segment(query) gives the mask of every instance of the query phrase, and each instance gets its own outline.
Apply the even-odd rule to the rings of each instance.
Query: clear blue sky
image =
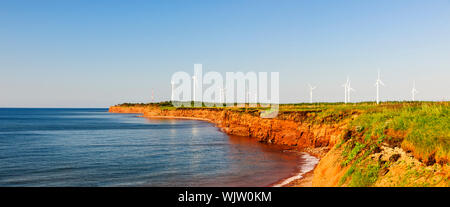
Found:
[[[281,102],[305,102],[309,100],[308,83],[316,85],[315,98],[319,101],[343,101],[343,84],[348,74],[356,91],[351,95],[355,101],[374,100],[377,68],[381,68],[382,78],[386,86],[381,89],[382,99],[398,100],[409,99],[412,81],[416,79],[417,100],[448,100],[450,93],[450,0],[417,1],[413,0],[333,1],[264,1],[258,0],[222,1],[44,1],[0,0],[0,107],[104,107],[123,102],[150,102],[153,87],[157,100],[170,99],[170,76],[178,70],[193,72],[193,64],[202,63],[205,71],[280,71]]]

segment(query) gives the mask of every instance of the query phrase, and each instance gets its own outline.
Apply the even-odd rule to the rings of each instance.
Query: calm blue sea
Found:
[[[211,123],[193,120],[149,119],[140,117],[136,114],[118,114],[108,113],[106,109],[34,109],[0,108],[0,186],[267,186],[287,177],[294,176],[301,169],[305,159],[302,154],[291,152],[283,152],[287,149],[259,143],[248,137],[229,136],[221,132]]]

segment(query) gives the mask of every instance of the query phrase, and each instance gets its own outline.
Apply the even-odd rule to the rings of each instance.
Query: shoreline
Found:
[[[314,170],[312,170],[302,175],[302,177],[298,179],[296,179],[284,185],[280,186],[279,187],[314,187],[312,186],[312,182],[314,175]],[[278,187],[279,186],[272,186],[274,187]]]
[[[295,175],[286,178],[282,178],[278,181],[269,185],[269,187],[312,187],[312,182],[314,175],[314,171],[316,167],[320,160],[320,156],[319,155],[323,152],[311,152],[311,149],[307,150],[303,149],[297,149],[296,151],[310,157],[306,157],[306,161],[314,161],[314,164],[310,165],[312,163],[305,163],[307,168],[306,170],[300,170],[295,173]],[[211,123],[215,125],[218,129],[227,134],[221,127],[220,127],[209,119],[193,117],[168,116],[147,116],[141,115],[140,117],[154,119],[170,119],[193,120],[206,121]]]
[[[297,151],[302,154],[302,158],[304,158],[306,162],[301,165],[301,169],[294,175],[287,178],[282,179],[274,184],[270,185],[270,187],[312,187],[312,181],[314,174],[314,170],[319,162],[321,160],[307,152],[303,151]]]

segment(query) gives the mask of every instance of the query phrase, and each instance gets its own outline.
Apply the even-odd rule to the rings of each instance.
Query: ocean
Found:
[[[227,135],[210,123],[196,120],[150,119],[141,117],[137,114],[120,114],[108,113],[108,109],[0,108],[0,186],[182,186],[270,186],[286,178],[298,177],[299,173],[310,167],[310,155],[291,150],[290,148],[259,143],[253,138]]]

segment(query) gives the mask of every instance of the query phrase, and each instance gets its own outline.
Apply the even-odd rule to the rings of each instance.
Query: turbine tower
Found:
[[[351,89],[350,81],[348,81],[347,88],[347,102],[350,102],[350,93],[351,91],[355,91],[352,87]]]
[[[196,77],[194,76],[192,76],[193,82],[193,99],[192,99],[195,104],[196,97],[196,93],[195,95],[196,89]]]
[[[250,103],[250,93],[247,87],[246,91],[247,89],[246,94],[245,103],[248,104]]]
[[[225,100],[226,94],[226,88],[222,87],[221,90],[221,94],[222,92],[221,97],[221,103],[225,103],[227,101]]]
[[[174,81],[171,81],[171,101],[175,100],[174,99],[174,83],[175,85]]]
[[[378,77],[375,84],[376,88],[376,103],[379,104],[379,89],[380,83],[383,87],[384,85],[385,84],[381,81],[380,76],[380,70],[378,70]]]
[[[309,84],[308,84],[310,91],[310,103],[313,103],[313,91],[316,87],[315,85],[314,87]]]
[[[152,89],[152,95],[151,100],[152,98],[152,104],[154,101],[154,89]]]
[[[413,87],[411,92],[412,94],[412,101],[415,101],[415,94],[419,93],[418,92],[415,87],[415,81],[413,81]]]
[[[347,99],[348,88],[349,82],[349,78],[347,75],[347,79],[346,83],[345,83],[341,86],[344,87],[344,94],[345,94],[344,98],[344,102],[346,105],[348,98]]]
[[[223,103],[223,97],[224,91],[223,87],[220,87],[219,91],[220,89],[220,103]]]

